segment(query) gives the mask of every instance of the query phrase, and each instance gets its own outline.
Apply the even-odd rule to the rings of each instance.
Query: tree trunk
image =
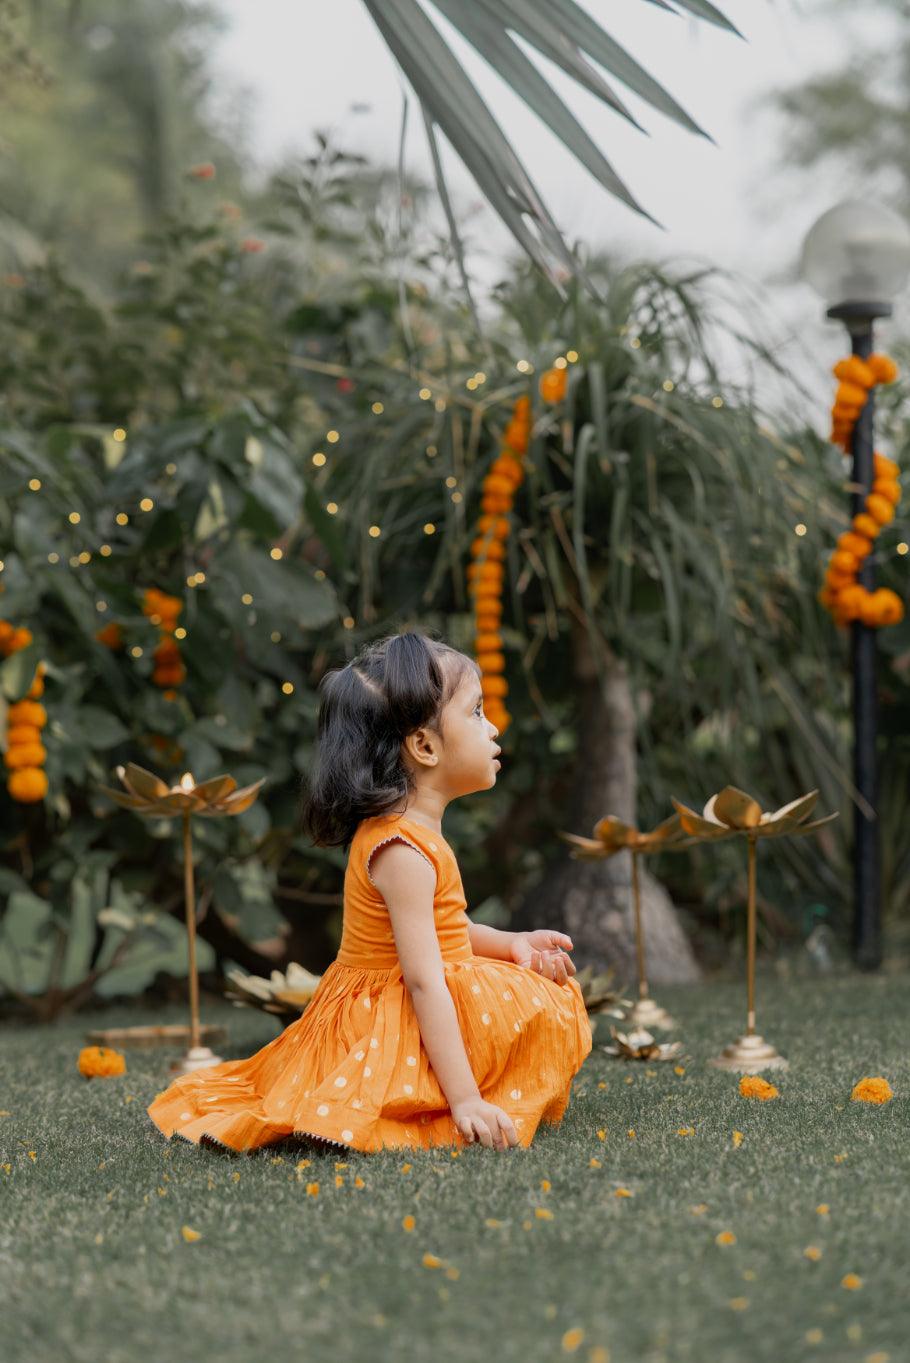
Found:
[[[602,689],[586,626],[572,615],[572,648],[579,699],[579,731],[576,764],[566,809],[561,812],[558,828],[591,837],[596,821],[610,814],[635,825],[637,788],[636,757],[636,722],[626,664],[602,641],[604,679]],[[634,921],[631,897],[631,853],[622,852],[598,862],[571,859],[567,843],[564,856],[558,858],[538,886],[529,891],[512,917],[518,930],[545,926],[569,933],[575,946],[571,957],[579,970],[589,963],[599,970],[610,966],[634,996],[637,986]],[[647,976],[650,983],[689,982],[702,978],[700,969],[665,888],[650,874],[644,857],[640,862],[641,904]]]

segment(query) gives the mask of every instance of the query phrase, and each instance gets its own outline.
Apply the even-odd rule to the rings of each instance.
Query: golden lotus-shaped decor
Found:
[[[672,1018],[650,997],[645,966],[645,953],[641,917],[639,868],[638,859],[640,855],[662,851],[681,850],[692,845],[695,840],[688,836],[681,824],[679,814],[673,814],[647,833],[613,816],[605,816],[595,826],[593,839],[562,831],[559,836],[571,846],[570,857],[582,860],[597,860],[612,856],[625,849],[632,853],[632,899],[634,915],[638,974],[638,998],[623,1015],[626,1021],[638,1026],[670,1029],[675,1025]]]
[[[837,812],[808,823],[804,822],[815,806],[819,793],[817,788],[774,811],[764,811],[754,797],[734,786],[727,786],[707,800],[701,815],[675,799],[672,801],[684,830],[695,841],[713,842],[737,836],[746,837],[748,848],[747,960],[747,1032],[708,1062],[717,1067],[753,1074],[765,1069],[787,1068],[788,1062],[755,1031],[756,881],[756,850],[758,840],[765,837],[800,836],[813,832],[838,817]]]
[[[236,969],[229,969],[225,972],[233,987],[225,988],[225,996],[237,1006],[251,1006],[288,1020],[296,1020],[303,1012],[311,1000],[322,978],[308,971],[293,960],[288,965],[285,973],[273,968],[269,978],[244,973]]]
[[[183,773],[177,786],[171,786],[150,771],[133,763],[114,768],[126,791],[100,786],[101,791],[119,805],[144,817],[181,818],[183,828],[183,846],[185,915],[188,940],[188,966],[190,1009],[190,1043],[187,1052],[171,1067],[172,1072],[185,1073],[221,1063],[221,1058],[201,1043],[198,973],[196,959],[196,914],[193,869],[191,821],[193,816],[214,817],[241,814],[255,802],[265,778],[238,790],[235,778],[227,774],[211,778],[197,785],[190,771]]]
[[[798,836],[810,833],[839,816],[836,812],[808,824],[803,822],[816,804],[819,792],[815,789],[772,812],[763,811],[755,798],[733,786],[727,786],[708,800],[701,815],[674,799],[672,801],[683,829],[691,838],[698,840],[718,840],[744,833],[750,837]]]
[[[132,763],[114,769],[125,788],[124,792],[104,786],[99,788],[118,804],[146,816],[171,818],[185,814],[197,814],[210,817],[241,814],[253,804],[265,779],[238,790],[235,778],[229,775],[216,776],[197,785],[190,772],[185,772],[177,785],[171,786],[144,768]]]
[[[667,1061],[678,1055],[682,1048],[682,1042],[657,1043],[652,1034],[642,1027],[626,1034],[611,1026],[611,1035],[614,1039],[615,1045],[601,1047],[606,1053],[626,1059],[649,1061]]]

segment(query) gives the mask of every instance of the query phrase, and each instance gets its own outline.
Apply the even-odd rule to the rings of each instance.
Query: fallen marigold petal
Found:
[[[744,1075],[740,1078],[739,1091],[742,1096],[747,1097],[757,1098],[763,1101],[779,1097],[779,1091],[776,1087],[759,1076]]]
[[[883,1076],[862,1078],[854,1087],[851,1094],[851,1100],[879,1104],[889,1101],[894,1096],[893,1091],[888,1081]]]
[[[199,1240],[201,1237],[201,1232],[199,1232],[187,1225],[183,1225],[181,1228],[181,1233],[185,1242],[193,1242]]]
[[[728,1230],[719,1232],[714,1239],[718,1245],[730,1245],[736,1242],[736,1235],[731,1231]]]
[[[847,1273],[841,1280],[841,1286],[848,1290],[855,1290],[862,1287],[862,1279],[856,1273]]]
[[[561,1343],[563,1352],[573,1352],[578,1349],[584,1338],[584,1330],[580,1328],[576,1327],[567,1331],[563,1334]]]

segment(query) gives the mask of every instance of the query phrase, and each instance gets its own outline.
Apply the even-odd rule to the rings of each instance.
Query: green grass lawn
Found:
[[[744,987],[723,983],[658,991],[679,1022],[686,1069],[616,1061],[597,1048],[610,1040],[606,1017],[597,1018],[595,1043],[561,1127],[542,1127],[529,1150],[352,1154],[315,1155],[298,1174],[299,1151],[280,1146],[240,1156],[163,1139],[144,1108],[166,1081],[171,1052],[128,1050],[126,1075],[86,1082],[75,1067],[88,1027],[185,1020],[186,1009],[107,1009],[47,1028],[5,1025],[0,1056],[0,1189],[0,1254],[3,1354],[8,1363],[132,1363],[141,1358],[257,1363],[279,1359],[526,1363],[572,1356],[587,1363],[792,1363],[805,1359],[903,1363],[910,1357],[910,1309],[906,1306],[910,1236],[910,1150],[908,1146],[910,978],[853,976],[804,983],[759,979],[759,1028],[792,1062],[776,1081],[781,1099],[764,1103],[739,1097],[737,1076],[710,1069],[704,1062],[743,1029]],[[249,1054],[277,1034],[275,1019],[208,1001],[202,1018],[229,1026],[223,1058]],[[881,1107],[849,1102],[853,1082],[880,1073],[889,1079],[897,1096]],[[841,1285],[847,1273],[862,1279],[854,1291]],[[201,1233],[188,1244],[183,1225]],[[715,1243],[726,1230],[736,1242]]]

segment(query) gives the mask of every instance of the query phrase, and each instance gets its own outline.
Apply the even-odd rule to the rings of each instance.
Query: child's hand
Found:
[[[500,1150],[519,1145],[518,1133],[512,1120],[503,1109],[477,1096],[455,1104],[451,1111],[456,1125],[468,1143],[473,1142],[476,1136],[484,1146]]]
[[[566,952],[574,948],[570,937],[550,930],[541,929],[530,932],[515,933],[510,947],[511,959],[521,966],[529,968],[563,985],[569,976],[576,974],[576,968]]]

